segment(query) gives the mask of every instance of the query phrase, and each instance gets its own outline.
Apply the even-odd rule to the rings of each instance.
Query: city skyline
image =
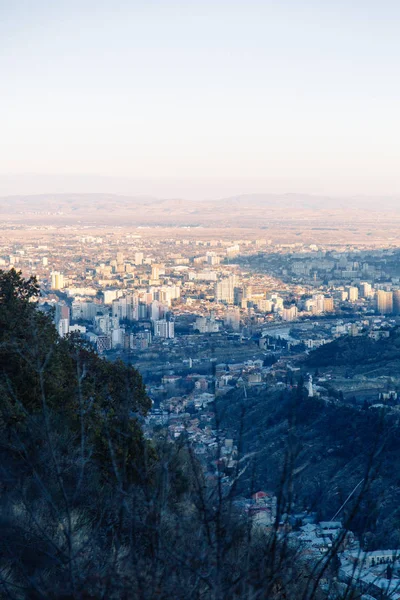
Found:
[[[45,598],[131,600],[341,600],[345,599],[400,600],[400,233],[399,106],[400,4],[394,1],[265,0],[0,0],[0,109],[2,117],[0,160],[0,469],[1,510],[0,596],[18,600]]]

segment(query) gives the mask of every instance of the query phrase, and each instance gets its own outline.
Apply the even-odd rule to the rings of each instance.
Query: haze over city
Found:
[[[0,347],[0,599],[31,600],[400,600],[400,125],[399,113],[400,3],[392,1],[239,0],[79,0],[0,0]]]

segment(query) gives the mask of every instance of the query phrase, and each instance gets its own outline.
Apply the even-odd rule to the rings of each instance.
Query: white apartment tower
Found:
[[[289,308],[284,308],[282,312],[282,319],[289,322],[293,321],[297,318],[298,314],[298,311],[297,306],[293,305]]]
[[[161,320],[154,321],[154,336],[166,339],[170,339],[174,338],[174,322],[163,319]]]
[[[356,302],[358,299],[359,295],[359,291],[357,287],[353,286],[348,286],[350,287],[346,288],[348,292],[348,298],[349,302]]]
[[[215,289],[215,298],[217,302],[224,302],[228,304],[234,304],[234,290],[236,283],[236,275],[231,275],[227,278],[223,279],[216,284]]]
[[[144,258],[144,254],[141,252],[136,252],[134,255],[134,264],[137,266],[141,266],[143,263]]]

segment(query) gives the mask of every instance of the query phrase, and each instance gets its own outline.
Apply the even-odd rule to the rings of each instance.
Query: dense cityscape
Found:
[[[0,600],[400,600],[400,194],[399,113],[400,2],[321,2],[298,0],[118,0],[114,2],[83,0],[0,1],[1,74],[0,213]]]
[[[257,236],[257,231],[247,238],[212,238],[212,232],[186,228],[180,230],[180,235],[163,228],[90,228],[63,229],[10,226],[0,249],[0,268],[21,270],[24,277],[37,276],[41,292],[38,309],[50,315],[60,336],[80,336],[104,359],[132,364],[141,372],[153,405],[146,418],[145,431],[150,439],[156,430],[165,429],[171,441],[185,438],[204,467],[209,483],[220,479],[227,490],[238,465],[237,437],[228,426],[216,430],[216,401],[238,391],[245,398],[254,391],[273,393],[302,385],[307,396],[325,403],[350,404],[364,408],[397,410],[400,393],[400,379],[397,372],[369,375],[336,368],[310,369],[306,360],[311,351],[341,338],[366,338],[375,342],[389,337],[400,323],[400,249],[349,245],[336,246],[313,243],[279,243]],[[291,543],[300,546],[302,560],[316,562],[337,543],[341,565],[337,575],[336,593],[345,588],[356,568],[358,585],[376,599],[387,584],[387,564],[396,566],[396,549],[367,550],[357,534],[345,528],[340,518],[329,521],[325,513],[311,511],[302,503],[293,504],[292,512],[281,520],[282,531],[290,531]],[[256,492],[250,497],[238,495],[234,503],[258,529],[270,530],[277,517],[277,489]],[[391,598],[396,598],[400,579],[391,570],[390,583]]]

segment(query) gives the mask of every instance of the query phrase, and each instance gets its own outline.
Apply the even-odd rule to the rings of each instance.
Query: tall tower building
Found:
[[[154,336],[167,339],[171,339],[174,338],[174,322],[166,319],[161,319],[163,320],[158,320],[153,322],[154,330]]]
[[[63,337],[68,334],[69,330],[70,318],[70,309],[66,304],[62,303],[57,303],[55,309],[55,324],[57,329],[60,336]]]
[[[207,264],[210,265],[216,265],[220,264],[220,257],[215,254],[217,253],[213,252],[207,252],[206,254]]]
[[[250,300],[252,296],[252,286],[250,285],[247,285],[243,286],[243,298],[247,300]]]
[[[393,313],[393,292],[381,290],[377,290],[376,297],[376,305],[377,311],[381,314],[389,314]]]
[[[127,297],[127,319],[131,321],[138,320],[139,318],[139,299],[137,294],[129,294]]]
[[[400,315],[400,289],[393,291],[393,310],[394,314],[399,315]]]
[[[332,297],[325,297],[324,300],[324,312],[333,312],[334,310],[334,301]]]
[[[348,291],[348,298],[349,302],[354,302],[358,300],[359,292],[358,293],[358,288],[354,286],[350,286],[345,289]]]
[[[160,274],[160,265],[158,264],[153,264],[151,268],[151,278],[154,282],[155,279],[156,281],[159,280]]]
[[[115,272],[120,274],[125,272],[124,256],[122,252],[117,252],[116,258],[115,271]]]
[[[60,336],[61,337],[65,337],[69,332],[69,319],[60,319],[57,325],[57,329]]]
[[[57,302],[55,308],[55,318],[56,324],[59,320],[64,319],[70,319],[70,308],[65,303],[61,302]]]
[[[323,294],[314,294],[312,298],[312,299],[315,304],[315,314],[320,314],[324,312],[325,304],[325,298]]]
[[[292,304],[292,306],[288,308],[284,308],[282,312],[282,320],[290,322],[293,321],[297,318],[298,314],[298,310],[296,306]]]
[[[51,288],[54,290],[58,290],[63,289],[64,285],[64,283],[63,274],[57,271],[52,271],[51,276]]]
[[[143,262],[144,256],[142,252],[136,252],[134,256],[134,264],[137,266],[139,266],[143,264]]]
[[[360,294],[362,298],[367,298],[371,296],[372,294],[372,287],[370,283],[366,282],[361,282],[360,285]]]
[[[156,300],[152,302],[152,304],[150,306],[150,316],[151,320],[156,321],[160,320],[160,303]]]
[[[236,275],[231,275],[227,278],[223,279],[216,284],[215,289],[215,298],[217,302],[224,302],[228,304],[234,304],[234,296],[235,296],[234,292],[236,280]]]

